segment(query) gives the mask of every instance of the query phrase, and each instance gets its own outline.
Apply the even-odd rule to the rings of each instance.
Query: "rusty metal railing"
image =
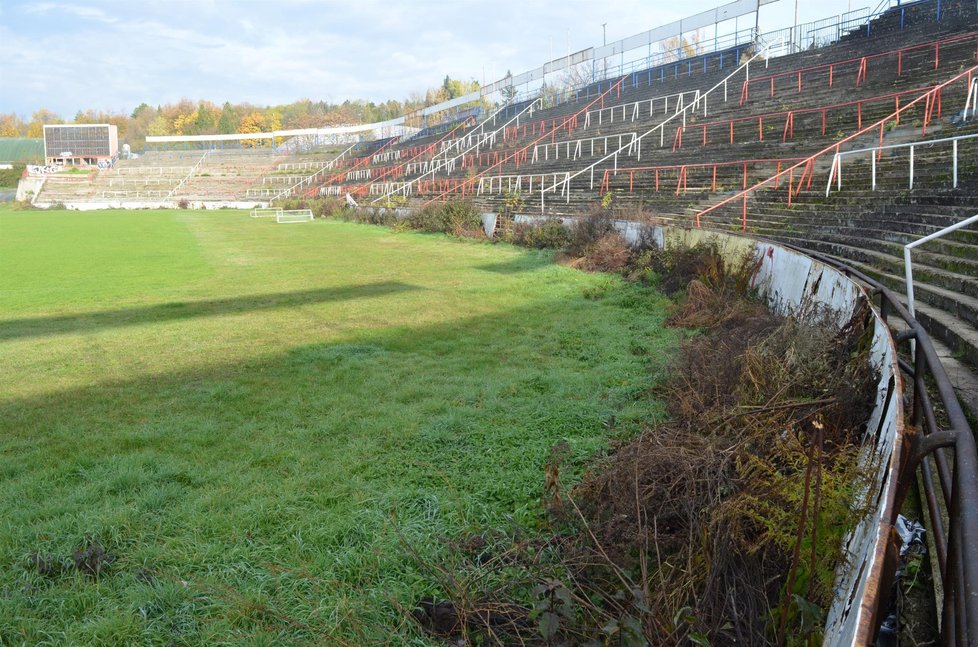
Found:
[[[898,295],[877,281],[834,258],[795,246],[778,243],[807,254],[868,286],[873,297],[878,299],[883,321],[896,316],[904,325],[893,333],[897,345],[908,349],[912,343],[916,350],[898,361],[911,387],[912,404],[910,422],[916,429],[909,442],[908,457],[898,476],[897,507],[899,511],[919,469],[930,532],[933,537],[943,591],[943,600],[939,600],[941,642],[948,647],[978,647],[978,454],[975,437],[927,332],[902,303]],[[884,567],[884,581],[890,580],[897,567],[896,551],[888,551],[888,562]],[[943,409],[946,425],[939,418],[932,397],[932,391]],[[885,617],[884,609],[878,609],[877,618]]]

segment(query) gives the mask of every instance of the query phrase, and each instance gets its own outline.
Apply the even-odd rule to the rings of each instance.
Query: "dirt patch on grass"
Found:
[[[28,559],[29,566],[41,576],[53,579],[72,572],[76,572],[93,578],[97,578],[108,573],[112,565],[118,558],[114,555],[109,553],[99,541],[91,538],[87,538],[75,548],[70,557],[43,555],[37,552],[32,553]]]

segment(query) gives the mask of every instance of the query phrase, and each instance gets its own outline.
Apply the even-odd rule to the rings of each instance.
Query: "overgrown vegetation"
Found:
[[[727,261],[715,242],[687,248],[648,249],[634,257],[627,272],[654,280],[678,299],[670,324],[699,331],[685,342],[666,379],[648,395],[666,401],[668,417],[651,422],[637,437],[624,441],[611,455],[594,463],[582,482],[572,488],[564,476],[565,445],[555,445],[543,476],[551,530],[541,539],[507,529],[494,530],[449,543],[448,563],[426,565],[442,595],[420,601],[413,617],[432,633],[476,644],[590,644],[805,645],[819,642],[844,536],[861,514],[851,506],[865,482],[855,458],[876,382],[867,362],[867,311],[859,312],[841,331],[824,312],[779,318],[750,296],[755,260]],[[609,235],[597,219],[578,232],[591,251]]]
[[[25,168],[25,164],[12,164],[12,169],[0,169],[0,188],[7,189],[16,188]]]
[[[409,228],[430,233],[450,233],[458,236],[481,237],[482,233],[480,214],[471,202],[463,201],[450,201],[443,203],[433,204],[411,212],[409,216],[403,221],[403,225]]]

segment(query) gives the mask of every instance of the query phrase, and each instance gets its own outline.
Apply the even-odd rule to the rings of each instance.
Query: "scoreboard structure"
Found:
[[[44,126],[44,139],[45,163],[49,165],[80,166],[94,166],[103,167],[111,164],[118,154],[118,133],[117,126],[110,124],[59,124]]]

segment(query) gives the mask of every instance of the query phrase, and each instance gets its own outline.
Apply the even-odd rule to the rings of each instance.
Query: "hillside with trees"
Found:
[[[37,109],[28,119],[12,113],[0,114],[0,137],[42,137],[44,124],[75,123],[109,123],[118,126],[120,142],[128,143],[135,150],[143,149],[147,135],[199,135],[266,132],[284,129],[304,129],[378,122],[408,115],[414,111],[479,90],[478,81],[463,81],[446,76],[442,85],[422,93],[415,93],[403,100],[390,100],[378,103],[362,100],[346,100],[340,103],[304,98],[288,104],[271,106],[224,102],[220,104],[204,99],[185,99],[172,103],[154,105],[144,102],[134,108],[131,113],[114,113],[89,109],[79,111],[72,117],[57,114],[43,107]]]

